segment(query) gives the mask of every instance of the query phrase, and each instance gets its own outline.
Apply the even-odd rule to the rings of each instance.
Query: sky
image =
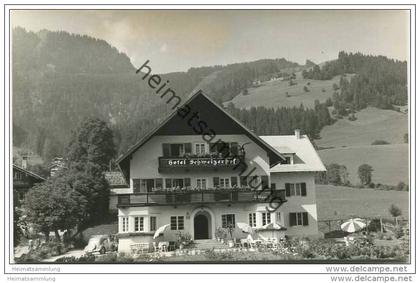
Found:
[[[133,65],[138,68],[148,59],[155,73],[164,73],[187,70],[191,67],[222,65],[271,58],[285,58],[291,61],[304,64],[307,59],[320,63],[337,58],[338,52],[342,50],[349,52],[361,52],[365,54],[381,55],[400,60],[408,60],[409,52],[409,12],[393,10],[229,10],[20,10],[11,12],[12,27],[19,26],[35,32],[44,29],[55,31],[62,30],[74,33],[87,35],[105,40],[129,56]]]

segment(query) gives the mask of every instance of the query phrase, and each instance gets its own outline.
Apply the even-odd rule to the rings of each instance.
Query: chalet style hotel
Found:
[[[130,247],[137,244],[151,244],[157,240],[174,241],[179,233],[189,233],[195,241],[202,239],[215,239],[215,233],[218,228],[236,227],[234,233],[235,238],[245,238],[247,235],[237,228],[236,223],[243,222],[257,229],[269,223],[276,223],[285,228],[284,233],[289,236],[310,237],[318,237],[317,214],[314,177],[316,172],[326,170],[307,136],[303,135],[297,130],[294,135],[284,136],[258,136],[244,126],[199,90],[155,129],[137,143],[117,160],[128,187],[112,188],[111,203],[118,211],[119,227],[119,252],[130,252]],[[158,240],[152,238],[157,228],[169,224],[163,235]]]

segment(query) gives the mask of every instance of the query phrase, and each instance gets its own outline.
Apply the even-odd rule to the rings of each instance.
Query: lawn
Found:
[[[369,189],[360,189],[327,185],[317,185],[316,188],[318,219],[328,219],[349,218],[353,216],[368,217],[373,217],[377,216],[390,217],[388,210],[392,203],[396,205],[402,210],[402,217],[407,218],[409,214],[409,193],[400,191],[384,191]]]
[[[394,144],[390,145],[378,145],[374,146],[370,145],[364,146],[354,146],[321,150],[318,152],[324,164],[336,163],[345,165],[349,174],[349,180],[352,184],[356,184],[360,183],[357,171],[360,165],[366,163],[372,166],[373,170],[372,177],[372,182],[390,185],[395,185],[401,181],[408,183],[408,170],[409,166],[408,157],[408,148],[407,144]]]
[[[317,98],[321,102],[325,102],[333,93],[333,84],[335,83],[339,84],[340,77],[337,76],[330,80],[319,80],[303,79],[301,73],[298,71],[296,81],[298,85],[289,86],[289,81],[279,81],[281,80],[263,82],[261,86],[248,89],[249,94],[245,96],[241,94],[236,96],[231,102],[237,107],[242,108],[249,108],[252,106],[279,107],[287,107],[300,106],[302,103],[305,107],[314,108],[314,102]],[[303,90],[304,86],[308,86],[309,92]]]

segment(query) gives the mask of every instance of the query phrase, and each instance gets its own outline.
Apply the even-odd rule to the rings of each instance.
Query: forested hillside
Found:
[[[46,161],[58,155],[63,155],[71,133],[85,117],[97,117],[109,122],[114,132],[117,146],[120,153],[158,124],[171,110],[135,73],[135,68],[128,57],[104,41],[87,36],[76,35],[65,32],[53,32],[45,30],[35,33],[16,27],[13,31],[12,45],[13,63],[13,143],[15,147],[27,149],[41,156]],[[275,59],[219,66],[192,68],[185,72],[162,74],[163,80],[170,80],[170,86],[180,97],[185,98],[195,89],[201,88],[219,103],[226,101],[238,94],[255,80],[278,76],[285,72],[290,72],[301,67],[297,64],[283,59]]]
[[[407,105],[407,63],[390,59],[383,56],[370,56],[359,53],[352,53],[340,52],[337,60],[325,63],[321,68],[316,65],[309,70],[302,72],[303,77],[318,80],[328,80],[338,75],[355,74],[350,80],[342,78],[333,99],[334,108],[343,116],[349,111],[356,111],[367,107],[372,106],[384,109],[392,109],[392,105]]]

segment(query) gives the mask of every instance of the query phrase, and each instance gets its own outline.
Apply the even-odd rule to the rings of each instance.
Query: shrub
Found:
[[[384,140],[376,140],[370,145],[383,145],[390,144],[390,143]]]
[[[93,255],[84,255],[78,258],[77,258],[73,256],[65,257],[58,258],[55,262],[58,263],[91,263],[95,262],[95,256]]]
[[[305,92],[309,92],[310,91],[308,87],[306,86],[304,86],[303,89]]]

